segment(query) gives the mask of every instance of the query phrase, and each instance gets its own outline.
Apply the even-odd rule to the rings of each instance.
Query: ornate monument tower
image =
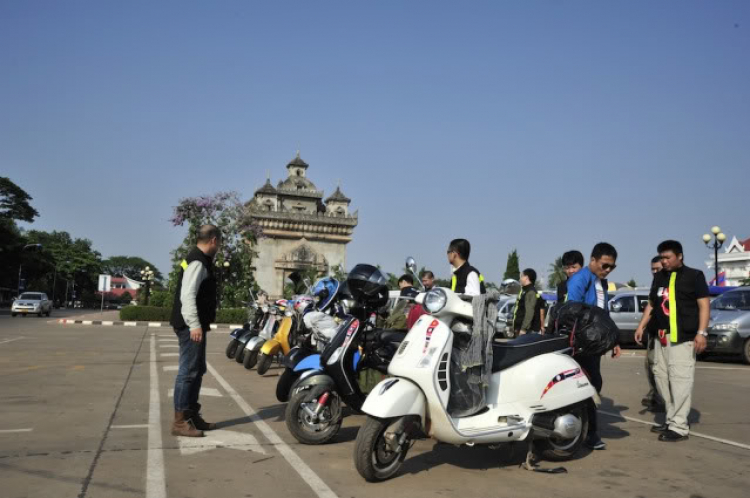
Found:
[[[253,199],[246,204],[251,218],[264,230],[264,237],[258,241],[257,248],[259,255],[255,262],[255,277],[261,288],[275,298],[283,296],[285,279],[296,272],[310,268],[326,273],[338,266],[346,267],[346,246],[352,239],[353,230],[358,223],[358,213],[349,214],[349,206],[352,201],[341,192],[340,187],[324,201],[324,194],[307,177],[308,164],[301,159],[298,151],[296,157],[287,164],[287,178],[273,187],[269,178],[264,185],[255,192]]]

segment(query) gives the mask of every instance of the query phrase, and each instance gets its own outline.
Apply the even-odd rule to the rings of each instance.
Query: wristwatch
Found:
[[[699,330],[697,333],[697,334],[707,338],[709,334],[704,330]]]

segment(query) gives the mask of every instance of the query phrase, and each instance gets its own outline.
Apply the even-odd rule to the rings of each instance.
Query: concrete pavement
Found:
[[[745,496],[749,483],[750,432],[746,416],[750,403],[750,368],[735,362],[699,362],[691,421],[693,431],[715,439],[693,437],[685,443],[660,443],[647,428],[655,418],[639,409],[646,382],[640,352],[604,362],[605,385],[603,394],[602,437],[608,444],[607,451],[583,452],[578,459],[565,463],[567,475],[545,475],[519,470],[524,448],[499,449],[456,447],[419,440],[411,450],[399,476],[379,485],[366,484],[353,469],[353,442],[363,417],[349,416],[334,443],[322,446],[301,446],[288,434],[284,421],[284,405],[275,401],[276,368],[262,378],[223,356],[227,334],[209,334],[209,373],[205,376],[203,402],[206,418],[221,422],[220,430],[201,440],[184,441],[169,435],[172,412],[170,393],[176,371],[176,342],[171,330],[160,328],[63,326],[36,319],[0,320],[0,407],[0,479],[3,497],[41,496],[118,497],[280,496],[305,497],[459,496],[463,497],[512,496],[579,497],[612,493],[628,497],[684,496],[721,497]]]

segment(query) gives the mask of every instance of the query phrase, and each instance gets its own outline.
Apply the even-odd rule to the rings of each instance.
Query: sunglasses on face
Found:
[[[601,266],[603,270],[613,270],[615,269],[617,265],[615,264],[603,263]]]

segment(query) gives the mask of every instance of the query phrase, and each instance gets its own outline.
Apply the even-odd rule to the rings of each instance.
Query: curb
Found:
[[[171,328],[171,325],[167,322],[116,321],[88,320],[59,319],[50,321],[47,323],[55,323],[67,325],[70,324],[95,325],[100,326],[115,326],[146,327],[155,328],[160,327]],[[211,330],[232,329],[242,328],[244,326],[240,324],[210,324]]]

